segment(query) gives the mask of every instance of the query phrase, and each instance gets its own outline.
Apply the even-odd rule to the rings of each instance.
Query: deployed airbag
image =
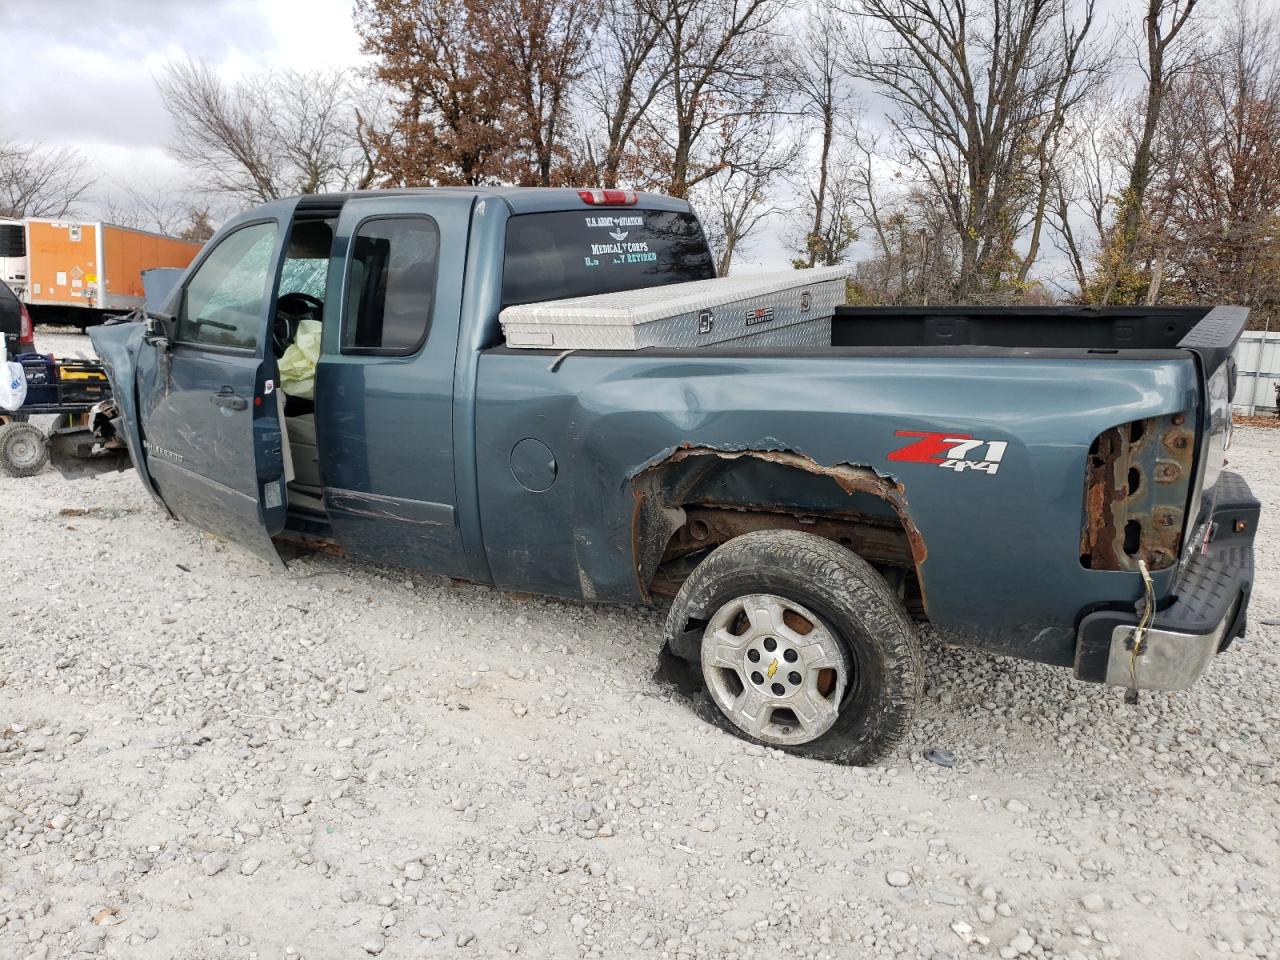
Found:
[[[304,399],[314,399],[315,371],[321,348],[321,322],[305,318],[299,324],[293,341],[286,349],[278,362],[281,390],[289,396]]]

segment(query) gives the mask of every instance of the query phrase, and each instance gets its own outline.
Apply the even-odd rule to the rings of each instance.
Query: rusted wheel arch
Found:
[[[725,529],[743,533],[761,529],[803,529],[840,543],[870,562],[900,567],[913,573],[924,601],[922,566],[927,554],[926,543],[910,516],[905,491],[899,482],[864,465],[845,463],[824,466],[806,455],[787,450],[724,450],[688,444],[646,464],[629,478],[636,504],[633,520],[633,548],[640,589],[647,598],[652,598],[655,575],[674,550],[689,549],[690,543],[680,544],[680,538],[696,540],[697,524],[713,517],[719,528],[707,540],[708,547],[724,541]],[[708,471],[727,462],[748,460],[764,462],[830,480],[848,495],[860,493],[876,497],[890,507],[897,525],[884,519],[853,515],[836,510],[820,511],[763,503],[746,506],[710,503],[691,499],[691,492]]]

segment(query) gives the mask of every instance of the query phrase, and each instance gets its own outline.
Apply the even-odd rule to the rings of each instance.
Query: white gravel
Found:
[[[1134,710],[1118,690],[1074,682],[1066,671],[945,648],[928,637],[928,695],[914,735],[889,761],[869,770],[837,767],[749,747],[703,723],[652,679],[662,613],[533,599],[313,554],[280,571],[163,516],[130,473],[69,482],[50,470],[30,480],[0,479],[0,554],[5,572],[0,618],[0,956],[169,958],[534,957],[1147,957],[1280,956],[1280,628],[1261,621],[1280,618],[1280,430],[1240,429],[1231,457],[1265,503],[1250,631],[1190,693],[1146,696]],[[65,352],[84,338],[40,334],[45,348]],[[951,770],[923,759],[927,747],[955,751]]]

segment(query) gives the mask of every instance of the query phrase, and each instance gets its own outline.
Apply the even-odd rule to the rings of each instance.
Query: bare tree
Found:
[[[207,240],[213,233],[209,204],[202,203],[178,189],[161,187],[148,191],[125,185],[119,191],[104,198],[105,218],[112,223],[136,229],[152,231],[192,240]]]
[[[270,76],[265,89],[275,94],[276,107],[266,111],[264,116],[271,142],[278,145],[284,164],[283,176],[293,192],[312,193],[330,189],[363,189],[372,184],[374,169],[366,146],[361,139],[361,131],[356,112],[358,100],[353,77],[346,70],[304,72],[288,71]]]
[[[727,276],[736,255],[746,250],[748,239],[777,208],[771,204],[767,183],[744,171],[726,170],[699,185],[698,191],[699,197],[698,205],[708,242],[716,259],[717,275]]]
[[[0,216],[12,218],[37,217],[62,217],[72,212],[95,182],[83,156],[75,149],[18,141],[0,141]]]
[[[668,79],[671,68],[670,48],[659,42],[664,34],[650,7],[627,0],[606,0],[595,41],[590,47],[584,95],[589,105],[587,120],[590,127],[586,144],[591,179],[606,187],[618,187],[625,163],[629,158],[631,167],[636,167],[635,158],[629,157],[638,131]]]
[[[768,218],[779,211],[774,190],[779,179],[795,165],[799,149],[780,117],[769,117],[753,128],[751,136],[739,142],[736,154],[726,156],[726,167],[719,173],[701,182],[694,192],[710,244],[717,257],[717,271],[722,276],[728,274],[735,255],[746,250],[749,239]]]
[[[834,157],[828,179],[820,233],[809,233],[806,253],[810,256],[816,251],[818,255],[812,264],[805,260],[804,265],[833,266],[845,262],[853,246],[860,238],[865,219],[861,214],[861,205],[865,192],[861,187],[851,150],[847,147]],[[793,261],[793,265],[799,267],[803,261]]]
[[[852,286],[854,301],[867,304],[948,303],[953,299],[959,264],[959,243],[949,217],[928,192],[917,188],[904,193],[878,199],[875,204],[874,220],[870,223],[871,255],[855,263]],[[996,299],[1002,294],[988,294],[986,299]]]
[[[833,233],[828,222],[833,153],[837,150],[838,128],[841,118],[849,116],[852,97],[845,60],[849,39],[845,22],[830,10],[825,8],[807,18],[799,43],[788,47],[783,81],[802,123],[815,129],[818,140],[816,162],[805,166],[803,181],[798,185],[805,198],[801,215],[808,223],[795,265],[808,267],[838,262],[830,243]]]
[[[165,105],[176,127],[171,152],[193,172],[201,189],[259,203],[291,194],[369,186],[373,177],[370,151],[362,140],[353,78],[347,71],[281,72],[249,76],[235,83],[225,83],[209,65],[193,61],[170,63],[159,83]]]
[[[107,195],[102,202],[106,221],[121,226],[173,235],[180,229],[184,211],[170,194],[159,192],[148,194],[127,185],[120,192]]]
[[[980,3],[963,0],[865,0],[856,7],[858,29],[849,64],[856,75],[875,86],[895,109],[890,118],[903,160],[938,199],[959,239],[961,256],[955,296],[967,301],[1022,271],[1013,243],[1036,209],[1036,157],[1053,136],[1046,137],[1077,98],[1083,82],[1078,65],[1094,22],[1092,0],[1086,0],[1079,16],[1071,16],[1066,0],[998,0]]]
[[[489,28],[486,32],[484,67],[490,74],[490,81],[508,91],[515,119],[505,125],[515,136],[515,142],[529,154],[527,169],[517,172],[519,181],[528,185],[552,186],[554,169],[565,167],[570,116],[568,92],[583,73],[582,61],[598,20],[594,5],[584,0],[506,0],[487,7]]]
[[[1174,81],[1165,93],[1164,113],[1152,150],[1160,159],[1148,193],[1151,268],[1146,297],[1151,303],[1165,291],[1174,301],[1227,302],[1248,306],[1260,317],[1280,311],[1280,17],[1242,0],[1236,0],[1215,48]]]
[[[1058,160],[1051,173],[1051,187],[1046,213],[1046,221],[1056,247],[1067,256],[1077,297],[1088,302],[1092,282],[1091,265],[1098,255],[1114,211],[1114,206],[1127,172],[1124,168],[1128,137],[1122,118],[1129,104],[1113,92],[1101,89],[1077,107],[1062,128]]]
[[[255,202],[282,196],[284,187],[278,182],[278,164],[273,156],[268,133],[254,99],[245,88],[228,88],[209,65],[190,62],[170,64],[160,84],[165,105],[176,127],[176,136],[171,153],[197,173],[210,190],[243,196]]]
[[[1086,48],[1086,42],[1094,13],[1094,0],[1085,0],[1082,23],[1079,30],[1071,26],[1065,5],[1060,11],[1060,48],[1063,59],[1054,82],[1047,112],[1041,119],[1038,141],[1036,145],[1035,192],[1032,208],[1027,252],[1022,258],[1017,277],[1018,284],[1026,284],[1032,266],[1038,258],[1049,207],[1055,189],[1055,175],[1073,136],[1067,122],[1080,106],[1096,99],[1110,73],[1114,45]]]
[[[865,226],[872,253],[855,263],[852,288],[856,302],[869,304],[944,303],[953,300],[958,267],[957,238],[949,216],[929,190],[903,185],[906,180],[902,167],[881,157],[877,141],[858,135],[838,165],[841,175],[834,180],[832,224],[843,222],[847,244],[858,238],[857,229]],[[836,211],[843,210],[844,216],[837,221]]]
[[[1100,299],[1104,305],[1111,301],[1123,279],[1132,272],[1134,256],[1141,241],[1146,195],[1154,175],[1153,149],[1164,100],[1173,80],[1194,62],[1196,54],[1193,45],[1185,42],[1192,32],[1187,30],[1198,0],[1147,0],[1143,26],[1144,51],[1139,61],[1146,80],[1141,126],[1135,142],[1129,168],[1128,184],[1120,200],[1116,230],[1101,265],[1105,276],[1105,286]]]
[[[655,109],[645,114],[646,136],[641,144],[648,157],[648,181],[673,196],[687,197],[691,188],[727,168],[744,140],[750,138],[761,119],[777,110],[778,83],[775,44],[776,20],[783,10],[785,0],[638,0],[639,4],[660,27],[659,42],[670,65],[666,80],[660,89]]]

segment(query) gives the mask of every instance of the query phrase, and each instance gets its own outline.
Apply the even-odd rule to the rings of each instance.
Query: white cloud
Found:
[[[79,149],[100,180],[90,201],[84,204],[84,214],[99,216],[108,196],[121,194],[124,188],[168,190],[182,186],[186,172],[165,150],[172,129],[155,81],[167,62],[188,58],[210,61],[228,80],[269,69],[304,69],[359,65],[362,61],[352,21],[352,0],[4,0],[0,5],[0,33],[9,52],[22,51],[21,68],[8,70],[0,100],[0,136]]]

